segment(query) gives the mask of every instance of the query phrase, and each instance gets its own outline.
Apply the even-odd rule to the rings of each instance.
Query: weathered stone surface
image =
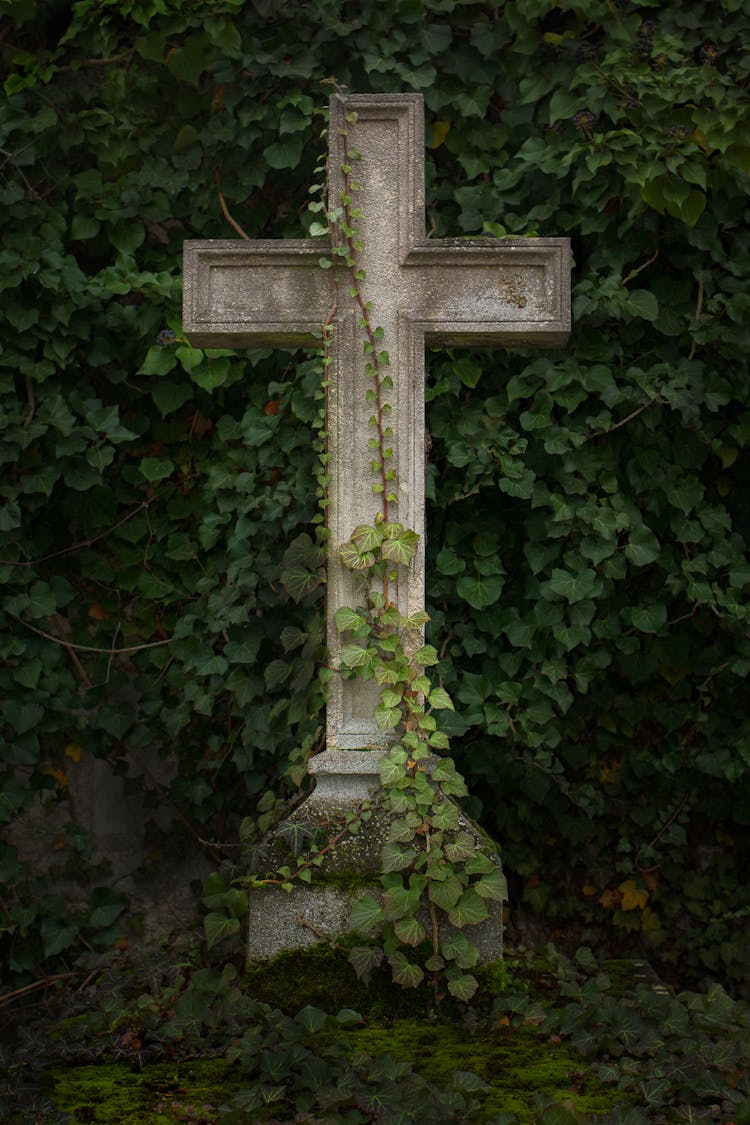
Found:
[[[362,156],[355,172],[363,187],[356,200],[365,215],[358,228],[364,239],[365,298],[372,301],[374,322],[383,329],[394,387],[389,397],[393,410],[395,464],[400,484],[398,520],[421,535],[419,553],[396,594],[402,614],[418,612],[424,605],[424,347],[482,345],[552,347],[563,345],[570,329],[569,241],[565,239],[425,239],[422,97],[413,93],[331,98],[331,206],[337,206],[342,186],[343,132],[346,127]],[[331,274],[317,265],[327,246],[322,240],[185,242],[184,328],[197,346],[319,346],[321,327],[331,306]],[[330,489],[327,594],[328,642],[334,667],[340,646],[333,618],[337,609],[354,601],[352,576],[338,558],[338,548],[358,524],[371,522],[379,508],[366,455],[371,408],[365,399],[364,360],[355,304],[344,279],[339,287],[328,404]],[[383,749],[392,739],[377,728],[372,715],[378,692],[372,685],[332,678],[327,713],[327,751]],[[346,114],[357,114],[356,124],[345,125]]]
[[[421,536],[418,554],[390,593],[404,616],[424,609],[424,351],[426,346],[562,346],[570,329],[569,243],[567,239],[426,239],[424,232],[423,108],[420,94],[377,94],[331,98],[330,141],[330,206],[340,204],[345,132],[362,156],[355,173],[362,186],[356,202],[364,214],[357,232],[363,239],[364,297],[372,306],[373,325],[382,328],[394,387],[385,394],[392,410],[394,464],[399,484],[398,520]],[[323,240],[185,242],[184,330],[197,346],[320,346],[321,328],[333,306],[332,270],[320,270],[318,261],[328,248]],[[327,578],[327,637],[332,667],[339,665],[340,640],[334,619],[338,608],[356,603],[353,575],[340,562],[338,549],[358,524],[372,524],[381,504],[372,493],[372,475],[367,454],[371,426],[358,310],[344,276],[338,287],[328,379],[329,486]],[[373,714],[378,698],[378,686],[333,676],[328,693],[326,751],[312,759],[309,772],[318,780],[315,793],[296,815],[324,820],[341,816],[378,787],[377,760],[395,736],[378,729]],[[295,888],[291,895],[270,888],[252,896],[249,958],[266,959],[285,948],[301,947],[346,930],[353,894],[331,880],[326,886]],[[385,837],[383,825],[375,821],[337,870],[333,858],[326,861],[329,881],[340,872],[365,870]],[[499,909],[491,924],[471,928],[471,939],[480,942],[483,960],[498,958],[502,950],[502,917]],[[361,862],[352,864],[358,848]]]
[[[346,833],[326,852],[321,838],[322,863],[313,869],[314,884],[295,884],[290,892],[271,886],[254,890],[251,896],[247,953],[249,962],[268,960],[284,950],[308,947],[318,941],[340,937],[350,932],[349,920],[354,903],[366,893],[382,900],[382,889],[376,882],[382,868],[382,849],[388,840],[391,822],[386,812],[375,803],[369,820],[357,834]],[[319,825],[322,837],[332,840],[338,835],[352,804],[319,800],[317,791],[292,813],[289,820]],[[502,956],[503,927],[501,903],[487,902],[492,915],[484,922],[470,927],[466,934],[479,950],[480,962],[492,961]],[[473,836],[477,851],[489,856],[500,867],[500,860],[494,841],[459,808],[459,828]],[[282,864],[295,865],[271,833],[264,859],[270,869]],[[425,909],[418,915],[429,933],[430,923]],[[454,928],[443,919],[440,932],[444,936]]]
[[[383,893],[377,885],[363,885],[355,889],[331,885],[297,886],[289,893],[277,888],[265,888],[253,893],[249,913],[247,958],[250,963],[268,961],[283,951],[307,948],[320,942],[334,940],[351,932],[350,919],[352,907],[359,898],[369,894],[379,899]],[[503,951],[503,928],[501,903],[491,903],[492,915],[485,921],[466,930],[467,938],[478,948],[480,964],[501,959]],[[429,921],[425,911],[418,916],[429,932]],[[453,927],[446,925],[442,928],[443,937],[453,931]]]

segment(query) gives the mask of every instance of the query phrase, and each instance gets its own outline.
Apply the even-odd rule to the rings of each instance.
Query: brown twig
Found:
[[[67,547],[33,560],[21,561],[4,559],[0,558],[0,565],[24,567],[32,567],[73,552],[90,547],[122,526],[142,511],[148,508],[153,501],[142,501],[138,506],[124,516],[121,520],[97,535],[73,544]]]
[[[648,847],[653,848],[661,837],[674,822],[678,817],[688,802],[689,796],[686,794],[682,799],[675,810],[654,837]],[[662,865],[660,863],[648,868],[644,868],[639,865],[639,871],[643,874],[647,874],[656,870]]]
[[[164,640],[119,648],[105,648],[74,643],[40,629],[14,614],[8,613],[9,616],[36,634],[67,649],[110,656],[130,653],[163,646],[170,643],[173,638],[168,638]]]
[[[36,403],[31,376],[27,374],[25,377],[25,383],[27,399],[29,406],[28,412],[23,422],[23,429],[28,428],[33,419],[36,408]]]
[[[33,992],[64,980],[78,976],[77,972],[69,972],[45,978],[15,990],[0,997],[0,1007],[4,1006],[16,1000]]]
[[[587,435],[588,439],[592,439],[610,434],[625,425],[647,409],[651,407],[654,403],[659,401],[659,399],[651,399],[648,403],[643,404],[624,418],[608,429],[594,432]]]
[[[251,241],[250,237],[234,219],[230,213],[223,195],[219,187],[220,177],[217,169],[214,173],[217,188],[217,193],[220,205],[225,218],[230,224],[244,240]]]
[[[640,266],[635,269],[622,281],[622,285],[625,286],[639,274],[654,262],[658,257],[659,253],[658,246],[653,255],[645,262]]]
[[[698,611],[702,607],[702,603],[695,603],[692,608],[691,611],[676,618],[668,620],[666,623],[667,627],[673,626],[687,620],[691,619]]]
[[[25,175],[20,167],[13,163],[16,157],[22,154],[33,142],[30,142],[13,152],[0,148],[0,156],[6,157],[1,168],[5,163],[10,162],[13,166],[25,185],[26,189],[31,196],[39,198],[39,194]]]
[[[60,643],[64,645],[73,664],[84,686],[89,689],[93,686],[89,676],[76,653],[71,645],[61,638]],[[62,627],[62,619],[56,614],[53,620],[58,623],[58,627]]]
[[[129,58],[135,53],[135,48],[131,48],[118,54],[107,58],[92,58],[83,60],[76,64],[62,66],[57,68],[57,73],[70,72],[74,72],[78,70],[82,67],[95,66],[103,66],[112,64]]]
[[[440,951],[439,942],[439,927],[435,905],[431,899],[428,899],[428,912],[431,924],[431,937],[433,952],[434,956],[438,956]],[[429,827],[425,828],[425,850],[428,855],[431,848],[431,840]]]
[[[699,283],[698,294],[694,319],[696,326],[702,313],[704,296],[704,288],[703,281],[699,279]],[[697,348],[697,341],[693,338],[688,356],[689,361],[693,359]]]
[[[301,916],[297,916],[295,920],[297,924],[304,928],[308,929],[322,942],[326,942],[334,950],[339,950],[342,948],[333,939],[333,935],[323,932]]]

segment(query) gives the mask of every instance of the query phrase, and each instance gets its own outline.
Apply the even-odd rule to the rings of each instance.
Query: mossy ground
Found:
[[[141,1069],[122,1063],[76,1066],[56,1066],[45,1073],[43,1092],[59,1113],[67,1114],[70,1125],[168,1125],[189,1122],[211,1122],[218,1119],[220,1107],[228,1105],[242,1082],[237,1071],[224,1059],[198,1059],[176,1063],[150,1063]]]
[[[601,1084],[572,1046],[541,1034],[532,1026],[516,1026],[500,1018],[490,1027],[485,1019],[472,1034],[458,1005],[444,1004],[436,1011],[427,990],[407,991],[394,987],[387,973],[375,974],[369,984],[359,981],[346,960],[347,950],[320,945],[305,951],[283,954],[268,965],[254,966],[246,976],[248,994],[293,1015],[308,1004],[332,1013],[351,1007],[363,1014],[365,1025],[322,1031],[311,1037],[311,1045],[335,1038],[346,1042],[350,1057],[391,1055],[442,1089],[451,1089],[453,1072],[469,1072],[488,1084],[486,1091],[474,1093],[482,1108],[469,1119],[474,1122],[488,1121],[503,1113],[513,1113],[520,1124],[537,1120],[537,1094],[569,1105],[584,1115],[605,1114],[622,1095],[617,1089]],[[167,1125],[217,1121],[243,1083],[241,1069],[218,1058],[147,1064],[141,1069],[125,1063],[50,1068],[43,1079],[43,1092],[58,1114],[68,1114],[69,1125]],[[480,994],[485,1011],[504,990],[515,971],[500,962],[480,968]]]
[[[438,1086],[449,1086],[454,1071],[469,1072],[484,1080],[490,1087],[483,1098],[477,1122],[492,1119],[504,1112],[514,1113],[519,1123],[531,1123],[537,1119],[536,1096],[540,1094],[571,1105],[585,1114],[604,1113],[623,1097],[620,1092],[599,1082],[576,1051],[567,1044],[549,1041],[535,1034],[532,1029],[500,1027],[490,1033],[470,1034],[462,1027],[450,1024],[401,1020],[386,1028],[351,1029],[347,1037],[354,1051],[375,1055],[386,1053],[410,1063],[417,1072]]]
[[[450,1086],[453,1071],[469,1071],[488,1083],[478,1115],[471,1115],[474,1122],[489,1120],[506,1111],[515,1114],[519,1123],[533,1123],[537,1118],[536,1099],[538,1093],[568,1104],[583,1114],[606,1113],[623,1095],[597,1081],[569,1045],[547,1042],[528,1029],[498,1028],[495,1032],[472,1035],[454,1024],[407,1019],[394,1021],[390,1026],[372,1026],[343,1032],[353,1056],[386,1054],[411,1064],[416,1071],[438,1086]],[[46,1074],[45,1094],[58,1112],[69,1114],[70,1125],[165,1125],[215,1121],[243,1084],[240,1072],[220,1058],[185,1062],[148,1064],[140,1071],[122,1063],[54,1068]]]

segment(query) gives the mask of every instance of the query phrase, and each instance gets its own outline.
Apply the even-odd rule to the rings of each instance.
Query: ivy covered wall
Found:
[[[646,951],[664,969],[746,986],[750,812],[750,754],[745,681],[750,666],[748,520],[748,70],[746,0],[653,3],[640,0],[314,0],[284,6],[273,0],[10,0],[0,30],[5,99],[0,109],[0,322],[0,565],[1,821],[12,826],[34,800],[64,807],[67,824],[51,842],[61,873],[82,883],[76,911],[8,843],[0,844],[2,962],[13,980],[27,979],[73,955],[81,939],[106,947],[120,935],[121,903],[103,871],[87,867],[90,844],[69,802],[69,768],[102,758],[130,777],[144,755],[179,753],[168,799],[204,839],[235,839],[239,820],[297,786],[322,724],[320,585],[295,603],[283,585],[317,519],[314,435],[320,408],[320,362],[305,354],[193,350],[180,332],[181,245],[184,238],[232,236],[217,194],[250,237],[300,237],[311,222],[305,213],[331,75],[354,91],[420,91],[426,100],[429,233],[571,236],[575,257],[573,338],[562,353],[433,353],[429,356],[428,595],[440,678],[457,702],[453,747],[482,823],[501,840],[515,908],[540,915],[547,931]]]

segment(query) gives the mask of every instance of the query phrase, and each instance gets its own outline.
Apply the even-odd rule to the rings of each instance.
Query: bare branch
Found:
[[[234,219],[231,215],[229,211],[223,195],[219,187],[220,177],[217,169],[214,171],[214,176],[217,186],[217,193],[220,205],[225,218],[230,224],[244,240],[251,241],[250,237]]]
[[[172,642],[173,638],[169,638],[155,642],[150,642],[119,648],[105,648],[78,644],[39,629],[23,619],[13,614],[7,614],[31,631],[40,636],[67,649],[82,652],[86,652],[110,656],[126,654],[163,646]]]

